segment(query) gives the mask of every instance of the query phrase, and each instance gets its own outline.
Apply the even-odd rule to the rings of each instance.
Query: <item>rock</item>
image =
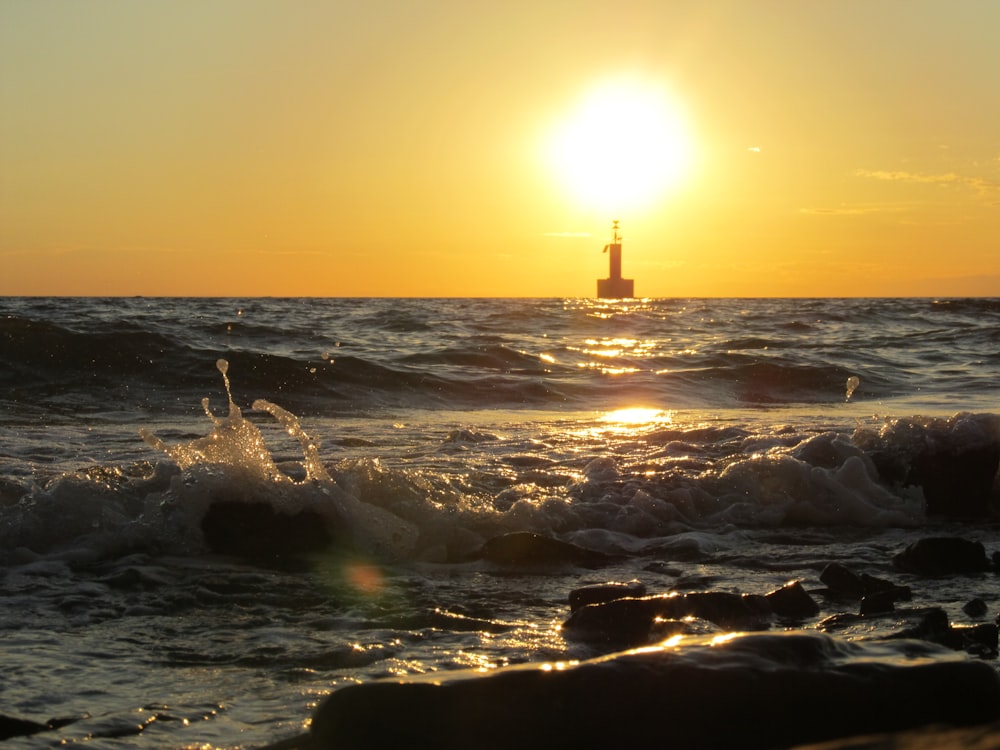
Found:
[[[577,545],[530,532],[513,532],[489,539],[479,551],[478,557],[493,563],[503,565],[555,565],[568,564],[595,567],[608,563],[611,559],[602,553],[586,549]]]
[[[971,617],[982,617],[986,615],[988,611],[988,607],[984,600],[980,598],[975,598],[966,603],[962,608],[965,613]]]
[[[627,582],[611,582],[588,585],[572,590],[569,595],[569,603],[571,611],[590,604],[597,604],[628,597],[641,597],[646,595],[646,588],[638,579]]]
[[[483,750],[669,746],[697,750],[726,747],[762,750],[867,733],[897,731],[930,724],[969,725],[1000,719],[1000,678],[989,664],[978,661],[941,661],[908,665],[861,659],[840,663],[843,647],[818,634],[742,635],[692,653],[659,648],[630,652],[569,665],[521,665],[486,674],[468,672],[350,685],[336,690],[313,713],[311,729],[314,750],[356,750],[391,747],[432,747],[441,750],[475,747]]]
[[[1000,723],[989,723],[966,728],[954,728],[942,726],[929,727],[892,733],[872,734],[834,740],[822,743],[796,746],[795,750],[995,750],[1000,747]]]
[[[912,595],[909,587],[901,586],[880,578],[863,573],[859,575],[839,563],[831,563],[825,567],[820,576],[820,580],[827,585],[829,592],[835,596],[858,599],[862,599],[873,594],[885,594],[890,593],[893,601],[909,600]]]
[[[954,518],[980,518],[989,515],[992,489],[1000,464],[1000,446],[994,444],[972,447],[941,450],[927,449],[916,458],[907,479],[908,483],[922,486],[925,498],[927,514],[932,515],[942,515]]]
[[[726,630],[754,631],[769,628],[770,607],[764,596],[749,594],[735,594],[727,592],[695,592],[676,597],[679,601],[675,603],[673,611],[667,616],[675,618],[694,617],[707,620]]]
[[[80,717],[51,718],[44,724],[34,721],[0,714],[0,741],[20,737],[31,736],[39,733],[58,729],[78,721]]]
[[[933,537],[918,540],[894,557],[892,562],[902,571],[925,576],[936,576],[984,572],[991,569],[991,564],[986,555],[983,544],[955,537]]]
[[[16,737],[30,736],[50,729],[47,725],[29,720],[4,715],[0,715],[0,741],[2,741]]]
[[[990,515],[1000,458],[1000,421],[995,414],[956,414],[949,420],[902,421],[887,433],[878,436],[862,433],[856,435],[860,445],[870,457],[883,482],[899,487],[918,486],[923,490],[927,514],[963,519],[980,518]]]
[[[864,597],[873,594],[885,595],[891,597],[894,602],[899,601],[909,601],[912,597],[911,587],[898,585],[892,582],[863,573],[860,576],[863,587]]]
[[[305,510],[293,515],[278,512],[270,504],[225,500],[212,503],[202,520],[201,527],[206,544],[215,553],[241,557],[256,561],[299,557],[324,550],[332,543],[333,539],[327,528],[325,519],[315,511]]]
[[[647,645],[655,640],[654,627],[657,619],[678,619],[667,616],[662,596],[655,597],[625,598],[586,605],[573,611],[561,628],[566,638],[583,642],[612,644],[622,647]]]
[[[830,591],[837,595],[860,599],[864,594],[864,585],[859,576],[840,563],[831,563],[826,565],[820,576],[820,581],[827,585]]]
[[[799,581],[793,581],[778,589],[769,593],[764,596],[772,612],[779,617],[790,619],[803,619],[819,615],[820,608],[813,598],[806,592]]]
[[[894,611],[894,598],[891,592],[875,592],[862,597],[859,611],[862,616],[868,616],[878,614],[886,614]]]
[[[982,657],[996,657],[1000,630],[996,624],[990,623],[971,626],[952,626],[945,610],[935,607],[927,611],[916,625],[902,630],[889,638],[920,639],[956,650],[963,650],[971,654]]]
[[[708,621],[725,630],[753,631],[768,628],[771,611],[766,598],[762,596],[724,592],[697,592],[681,595],[661,595],[619,599],[607,602],[587,605],[574,611],[561,627],[567,639],[633,646],[646,645],[654,641],[654,626],[657,620],[681,620],[685,618],[695,618]]]

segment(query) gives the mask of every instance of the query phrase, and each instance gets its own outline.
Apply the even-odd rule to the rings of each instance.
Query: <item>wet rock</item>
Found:
[[[817,623],[817,629],[823,632],[835,632],[853,626],[864,619],[862,615],[854,613],[838,613],[827,617]]]
[[[721,630],[708,621],[691,618],[681,620],[656,617],[651,625],[648,644],[656,644],[678,635],[689,636],[701,636],[719,634]]]
[[[954,728],[942,726],[929,727],[890,733],[869,734],[855,737],[837,739],[826,742],[797,747],[796,750],[995,750],[1000,747],[1000,723],[989,723],[965,728]]]
[[[568,564],[595,567],[609,563],[610,558],[602,553],[586,549],[577,545],[530,532],[514,532],[489,539],[480,550],[477,556],[492,563],[503,565],[553,565]]]
[[[770,609],[776,616],[789,619],[803,619],[819,615],[820,608],[813,598],[806,592],[799,581],[793,581],[780,588],[769,593],[764,596]]]
[[[908,483],[922,486],[925,498],[927,514],[957,518],[980,518],[989,515],[992,489],[1000,464],[1000,446],[994,444],[964,448],[953,447],[945,450],[928,449],[919,455],[914,462],[907,479]]]
[[[0,741],[17,737],[30,736],[49,729],[47,725],[29,720],[4,715],[0,715]]]
[[[671,563],[660,561],[654,561],[644,566],[643,569],[645,571],[676,578],[682,575],[683,571],[681,568]]]
[[[984,600],[980,598],[975,598],[966,603],[962,608],[965,613],[971,617],[982,617],[986,615],[988,611],[988,607]]]
[[[669,616],[677,618],[686,617],[694,617],[707,620],[727,630],[737,630],[750,631],[769,628],[770,606],[764,596],[751,594],[735,594],[727,592],[697,592],[676,597],[679,601]]]
[[[604,643],[623,647],[648,645],[658,639],[653,627],[658,619],[677,619],[666,614],[663,597],[624,598],[586,605],[574,610],[562,626],[562,632],[568,639],[592,643]]]
[[[570,665],[524,665],[501,669],[486,675],[471,672],[350,685],[334,692],[315,710],[310,729],[315,749],[343,750],[394,747],[432,747],[441,750],[475,747],[485,750],[656,746],[664,743],[693,750],[728,747],[762,750],[867,733],[897,731],[930,724],[971,725],[1000,719],[1000,678],[989,664],[977,661],[944,661],[909,665],[865,661],[838,662],[842,649],[831,638],[814,634],[741,636],[691,655],[664,649],[631,652]]]
[[[860,576],[863,587],[864,596],[875,595],[883,595],[891,598],[893,602],[904,601],[910,601],[912,597],[911,587],[898,585],[892,582],[863,573]]]
[[[868,616],[876,614],[886,614],[894,611],[895,599],[891,591],[884,591],[880,592],[875,592],[862,597],[860,604],[860,614],[863,616]]]
[[[955,537],[932,537],[918,540],[893,558],[894,565],[902,571],[930,577],[935,576],[984,572],[992,568],[982,543]]]
[[[826,566],[820,576],[820,580],[827,585],[829,592],[834,596],[846,598],[861,599],[874,594],[891,596],[893,601],[909,601],[912,595],[909,587],[898,585],[892,582],[863,573],[858,575],[840,563],[831,563]]]
[[[572,612],[582,607],[590,604],[598,604],[628,597],[641,597],[646,595],[646,587],[638,579],[627,582],[609,582],[589,585],[572,590],[569,595],[569,604]]]
[[[953,627],[963,638],[963,650],[973,655],[983,658],[995,659],[998,655],[998,646],[1000,646],[1000,628],[994,622],[963,627]]]
[[[587,605],[574,611],[561,627],[566,637],[575,640],[634,646],[646,645],[655,641],[654,626],[657,620],[680,620],[694,618],[707,621],[725,630],[753,631],[768,628],[771,610],[764,596],[723,592],[697,592],[680,595],[661,595],[619,599],[607,602]]]
[[[292,515],[279,512],[268,504],[225,500],[212,503],[202,520],[201,527],[206,544],[211,551],[220,554],[237,556],[256,561],[299,557],[324,550],[333,542],[323,517],[317,512],[304,510]]]
[[[826,565],[820,576],[820,581],[824,583],[830,591],[837,595],[860,599],[864,594],[864,585],[859,576],[845,566],[839,563],[831,563]]]
[[[925,640],[955,650],[963,650],[977,656],[986,657],[996,657],[1000,630],[996,624],[992,623],[969,626],[955,626],[951,624],[947,614],[944,610],[936,607],[925,612],[917,624],[893,634],[890,638],[904,638]]]
[[[79,720],[79,717],[56,718],[50,719],[46,723],[41,723],[30,720],[0,714],[0,741],[20,737],[31,736],[43,732],[54,730],[71,724]]]

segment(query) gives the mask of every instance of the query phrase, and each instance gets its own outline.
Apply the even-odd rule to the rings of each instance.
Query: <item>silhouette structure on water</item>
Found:
[[[613,242],[604,247],[604,252],[609,252],[610,256],[609,271],[609,278],[597,280],[597,294],[598,298],[618,299],[634,297],[634,280],[622,278],[621,271],[621,263],[622,243],[619,234],[618,219],[613,222]]]

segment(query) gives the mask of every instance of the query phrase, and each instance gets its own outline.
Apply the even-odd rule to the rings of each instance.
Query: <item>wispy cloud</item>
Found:
[[[800,213],[809,215],[824,216],[857,216],[886,213],[901,213],[909,211],[913,208],[908,204],[894,203],[890,204],[842,204],[832,207],[807,207],[799,209]]]
[[[878,180],[940,185],[945,186],[965,186],[986,193],[1000,190],[1000,183],[977,176],[962,175],[954,172],[940,173],[919,173],[900,170],[867,170],[859,169],[854,173],[860,177]]]
[[[569,238],[590,237],[593,235],[589,232],[574,232],[564,231],[562,232],[546,232],[542,235],[546,237]]]
[[[870,206],[838,206],[829,208],[819,207],[812,207],[802,208],[798,211],[803,214],[825,216],[848,216],[863,215],[881,212],[886,209]]]
[[[760,153],[762,149],[758,146],[751,146],[747,148],[747,151],[753,153]]]

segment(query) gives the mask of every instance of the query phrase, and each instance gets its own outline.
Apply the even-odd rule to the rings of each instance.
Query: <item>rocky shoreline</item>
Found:
[[[310,732],[266,746],[260,750],[338,750],[396,746],[447,748],[570,748],[658,743],[681,748],[923,748],[959,747],[1000,748],[1000,674],[997,670],[998,625],[984,600],[970,600],[963,608],[971,622],[954,624],[940,607],[899,607],[912,599],[911,587],[831,563],[819,575],[824,588],[807,591],[799,580],[765,593],[713,591],[651,594],[640,581],[616,581],[580,587],[569,592],[563,637],[595,654],[580,661],[519,665],[486,672],[454,672],[352,685],[336,690],[313,712]],[[952,536],[919,539],[891,559],[894,567],[916,587],[922,578],[994,574],[1000,569],[1000,555],[989,556],[983,544]],[[534,534],[492,541],[482,558],[503,566],[580,564],[587,552]],[[0,714],[0,739],[55,732],[74,720],[55,718],[44,723]],[[839,634],[843,629],[890,616],[898,628],[878,638],[847,639]],[[817,621],[822,609],[815,597],[841,611]]]

